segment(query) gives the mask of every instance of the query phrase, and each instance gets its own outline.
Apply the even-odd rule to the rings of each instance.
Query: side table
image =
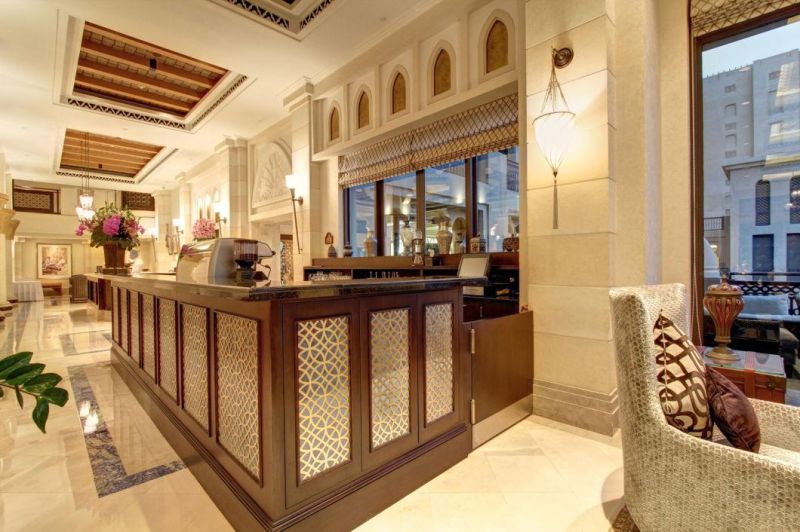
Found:
[[[707,353],[713,348],[704,346],[701,351],[704,355],[705,363],[713,367],[733,382],[744,392],[747,397],[780,403],[785,403],[786,385],[786,377],[783,365],[783,359],[778,355],[745,351],[733,351],[741,357],[736,361],[723,363],[708,357]]]

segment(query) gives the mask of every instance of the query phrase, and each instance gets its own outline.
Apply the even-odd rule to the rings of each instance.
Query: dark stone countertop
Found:
[[[425,277],[382,279],[364,279],[333,281],[296,281],[282,285],[256,281],[248,283],[238,283],[233,280],[220,280],[213,283],[200,283],[178,282],[173,274],[140,273],[129,276],[117,276],[92,273],[92,277],[108,279],[115,285],[135,290],[147,291],[149,289],[178,290],[194,294],[251,301],[306,299],[361,295],[399,294],[412,291],[445,289],[465,285],[477,286],[485,284],[486,277],[429,276]]]

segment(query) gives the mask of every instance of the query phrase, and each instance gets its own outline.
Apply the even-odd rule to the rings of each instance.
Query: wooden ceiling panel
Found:
[[[88,168],[95,171],[99,171],[132,177],[136,175],[161,151],[162,147],[154,145],[113,137],[69,129],[67,129],[61,153],[60,168],[70,170],[82,170]]]
[[[147,110],[165,113],[182,118],[186,117],[203,98],[229,72],[225,69],[87,22],[84,29],[73,90],[79,93],[87,94]]]

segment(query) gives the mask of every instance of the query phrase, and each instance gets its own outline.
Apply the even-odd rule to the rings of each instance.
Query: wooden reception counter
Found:
[[[170,276],[148,275],[132,277],[103,276],[112,281],[112,362],[149,414],[232,524],[239,530],[349,530],[467,456],[472,446],[469,425],[470,364],[462,321],[462,285],[479,281],[452,277],[303,283],[277,287],[178,283]]]

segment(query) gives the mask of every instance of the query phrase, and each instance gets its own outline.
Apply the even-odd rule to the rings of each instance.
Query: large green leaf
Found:
[[[68,400],[69,396],[67,390],[60,388],[55,387],[48,389],[41,393],[40,397],[58,406],[64,406]]]
[[[49,413],[49,403],[45,399],[37,398],[36,405],[33,410],[32,417],[34,422],[40,430],[44,433],[46,433],[45,428]]]
[[[20,407],[22,408],[23,406],[23,397],[18,387],[14,387],[16,398]]]
[[[0,379],[5,379],[9,373],[21,365],[25,365],[29,363],[33,355],[31,352],[20,352],[6,357],[0,360]]]
[[[7,383],[14,386],[21,385],[25,383],[32,378],[42,373],[45,367],[45,364],[35,363],[19,367],[12,371],[6,378]]]
[[[32,393],[40,393],[47,389],[51,388],[58,384],[62,379],[62,377],[54,373],[43,373],[30,379],[22,386],[24,391]]]

